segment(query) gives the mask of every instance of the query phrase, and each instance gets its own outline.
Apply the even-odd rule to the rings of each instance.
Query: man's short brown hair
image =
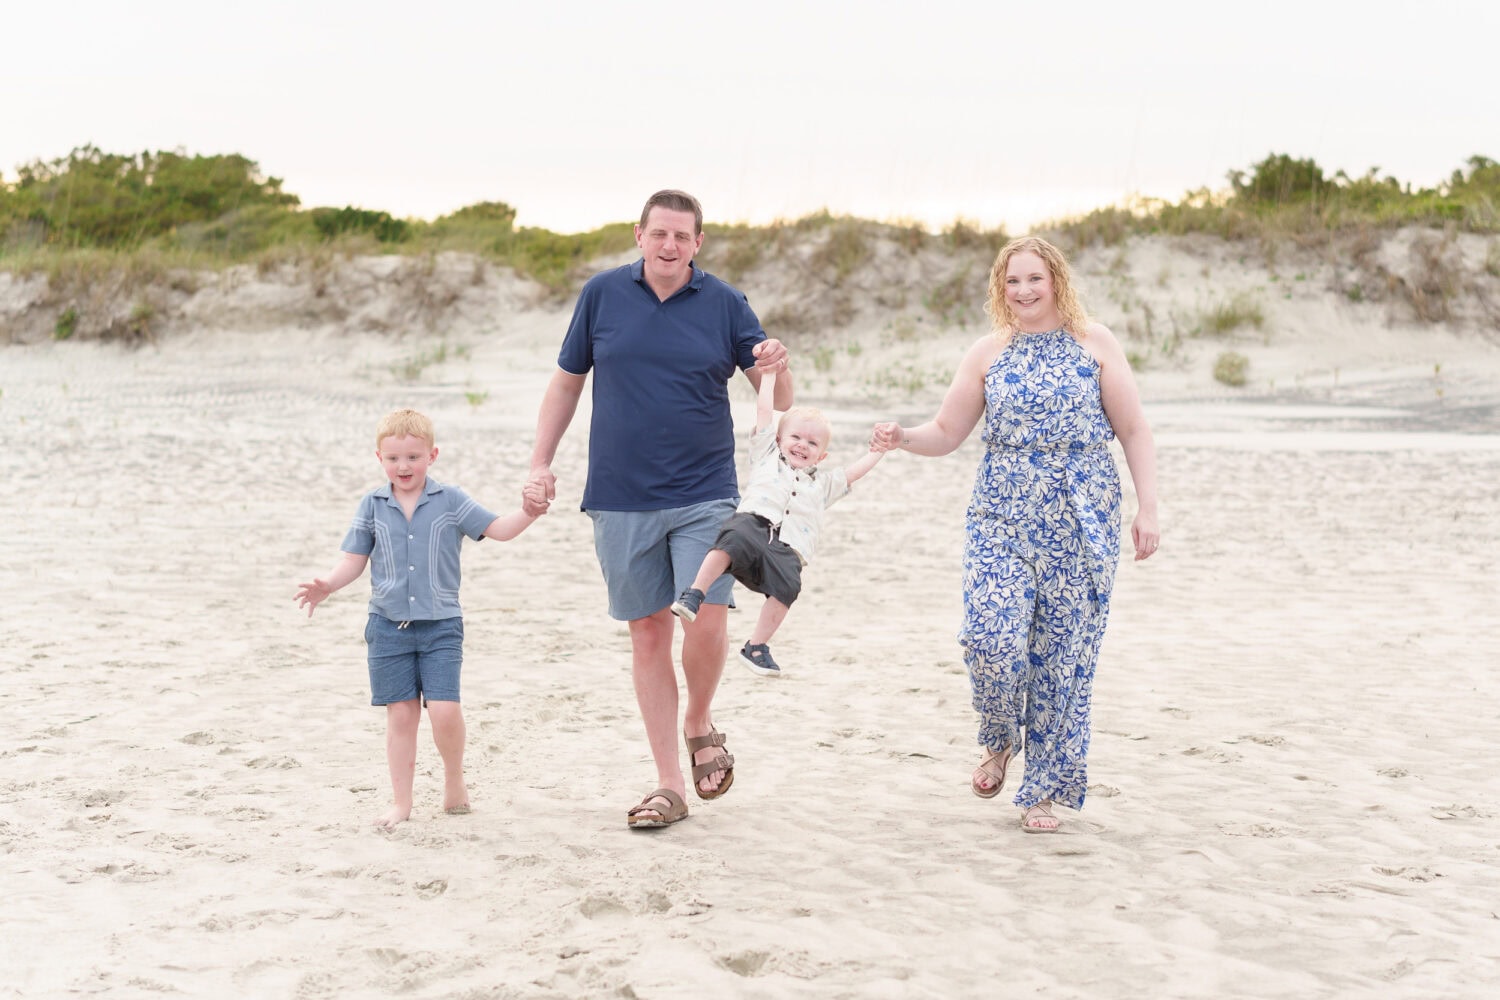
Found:
[[[647,201],[641,215],[640,225],[643,230],[647,225],[649,215],[653,207],[662,207],[673,211],[692,212],[694,216],[694,236],[702,234],[703,214],[698,200],[684,191],[673,189],[664,189],[653,194]]]

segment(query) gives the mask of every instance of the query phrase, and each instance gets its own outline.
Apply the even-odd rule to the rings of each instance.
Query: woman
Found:
[[[1107,441],[1120,439],[1139,503],[1131,531],[1137,561],[1152,556],[1158,545],[1154,444],[1126,356],[1110,330],[1086,318],[1063,254],[1045,240],[1029,236],[1004,246],[991,271],[987,308],[996,329],[968,350],[934,419],[908,430],[895,423],[876,424],[871,447],[934,456],[950,453],[967,437],[983,414],[985,448],[967,514],[967,539],[963,563],[965,614],[961,635],[985,755],[970,779],[974,793],[988,799],[1000,794],[1013,756],[1024,747],[1024,775],[1015,799],[1026,832],[1055,832],[1053,802],[1080,809],[1085,795],[1091,685],[1119,553],[1121,483]]]

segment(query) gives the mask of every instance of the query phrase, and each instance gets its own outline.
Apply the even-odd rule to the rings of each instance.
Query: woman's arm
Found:
[[[1136,560],[1148,558],[1156,551],[1160,536],[1157,520],[1156,467],[1154,439],[1142,407],[1138,389],[1124,351],[1110,330],[1099,324],[1090,324],[1082,345],[1100,362],[1101,399],[1105,413],[1123,450],[1138,502],[1138,513],[1131,526]]]
[[[876,424],[871,447],[878,451],[899,449],[926,456],[940,456],[952,452],[965,440],[983,414],[985,406],[984,378],[1003,344],[993,335],[987,335],[972,346],[961,362],[937,413],[932,420],[911,428],[903,428],[896,422]]]

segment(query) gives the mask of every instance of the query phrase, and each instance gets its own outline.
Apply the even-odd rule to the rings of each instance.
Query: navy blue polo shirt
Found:
[[[660,510],[738,496],[735,468],[735,443],[727,384],[737,371],[754,366],[753,348],[766,336],[743,293],[693,265],[690,281],[664,302],[645,284],[643,260],[595,275],[582,289],[559,355],[558,366],[574,375],[593,374],[588,473],[581,506],[586,510]]]
[[[459,488],[429,479],[409,522],[389,483],[367,493],[362,499],[341,546],[342,551],[369,556],[372,592],[368,610],[394,621],[428,621],[460,617],[460,552],[464,535],[479,540],[496,517]]]

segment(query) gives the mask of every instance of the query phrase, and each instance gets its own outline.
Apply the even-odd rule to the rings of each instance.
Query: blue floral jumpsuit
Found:
[[[967,515],[967,536],[963,568],[965,615],[959,638],[970,675],[974,707],[980,716],[979,742],[991,751],[1024,746],[1025,773],[1014,802],[1025,809],[1046,799],[1077,809],[1085,798],[1091,686],[1107,614],[1119,548],[1121,495],[1119,474],[1108,444],[1114,435],[1101,403],[1099,364],[1065,331],[1017,333],[985,376],[984,452]]]

